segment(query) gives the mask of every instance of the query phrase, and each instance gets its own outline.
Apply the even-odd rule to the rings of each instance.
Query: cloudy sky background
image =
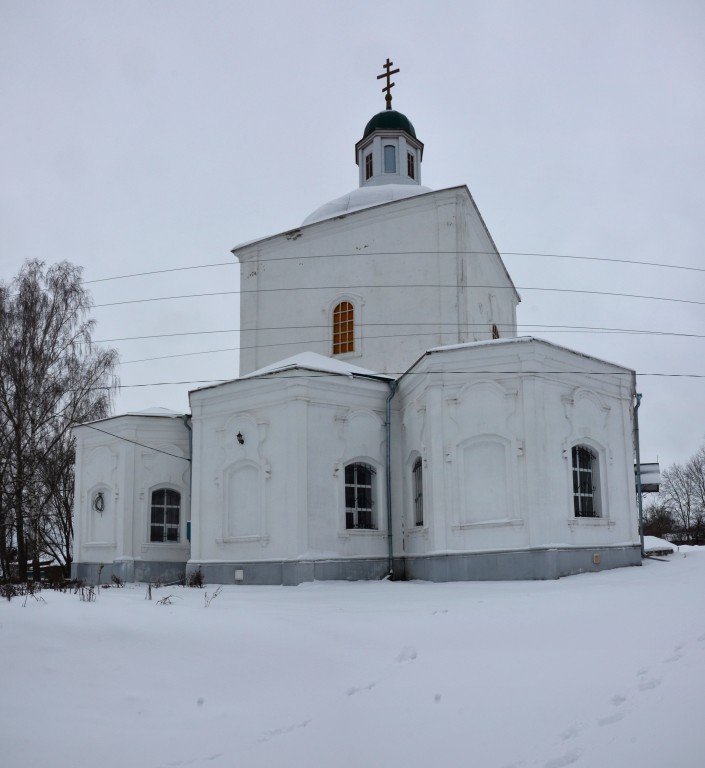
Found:
[[[638,370],[643,460],[685,461],[705,441],[705,378],[673,377],[673,373],[705,376],[705,140],[705,4],[700,0],[371,1],[195,1],[0,0],[0,279],[10,280],[26,259],[70,260],[84,267],[95,300],[96,339],[109,341],[121,351],[119,412],[160,405],[186,411],[188,384],[163,384],[231,378],[238,374],[238,271],[229,250],[238,243],[293,228],[319,205],[358,186],[353,148],[370,116],[385,106],[377,77],[387,56],[402,70],[395,78],[394,106],[409,116],[425,146],[422,183],[436,189],[467,183],[521,294],[520,330]],[[227,295],[104,306],[110,302],[225,291]],[[104,278],[213,264],[221,266],[113,280]],[[649,299],[567,292],[583,290],[660,297]],[[590,330],[585,327],[650,332],[641,334]],[[620,260],[673,266],[628,265]]]

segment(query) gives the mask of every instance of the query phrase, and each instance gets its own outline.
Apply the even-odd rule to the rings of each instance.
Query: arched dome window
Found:
[[[388,145],[384,145],[384,173],[397,173],[396,162],[396,149],[394,145],[386,144]]]

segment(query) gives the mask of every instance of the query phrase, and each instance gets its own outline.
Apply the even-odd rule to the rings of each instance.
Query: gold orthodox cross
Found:
[[[399,72],[399,68],[391,70],[393,63],[387,58],[386,62],[383,66],[386,70],[386,72],[376,77],[378,80],[386,77],[386,84],[382,91],[386,93],[385,97],[387,110],[392,110],[391,104],[392,100],[391,89],[396,83],[391,82],[391,76]]]

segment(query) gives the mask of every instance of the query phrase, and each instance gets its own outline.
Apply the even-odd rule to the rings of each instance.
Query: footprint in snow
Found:
[[[267,742],[272,738],[290,733],[295,730],[306,727],[312,720],[308,719],[298,723],[287,727],[283,727],[264,732],[262,736],[257,740],[260,742]]]
[[[567,741],[577,737],[581,733],[583,729],[582,725],[577,723],[570,726],[564,730],[561,734],[561,738],[563,741]]]
[[[661,680],[656,678],[652,678],[642,681],[639,685],[639,689],[642,691],[652,690],[661,684]]]
[[[619,711],[611,715],[603,718],[598,721],[598,725],[602,727],[616,723],[620,721],[625,717],[625,713],[623,711]]]
[[[365,686],[353,686],[347,689],[345,692],[347,696],[351,696],[361,691],[366,690],[370,690],[375,687],[376,683],[373,682]]]
[[[405,646],[396,657],[396,661],[400,663],[410,662],[416,659],[417,655],[417,651],[415,647],[411,646]]]
[[[574,763],[580,758],[580,751],[572,751],[554,759],[550,760],[544,764],[543,768],[563,768]]]

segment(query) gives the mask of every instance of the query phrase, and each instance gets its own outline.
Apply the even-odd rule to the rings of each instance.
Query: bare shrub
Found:
[[[0,584],[0,596],[7,599],[9,602],[13,597],[17,596],[16,585],[9,582],[5,582]]]
[[[96,599],[96,593],[93,587],[84,585],[78,588],[79,598],[81,602],[94,602]]]
[[[165,606],[172,605],[174,599],[182,599],[174,595],[168,595],[163,598],[157,601],[156,605],[161,605]]]
[[[208,608],[213,600],[221,593],[222,589],[222,584],[209,596],[207,591],[204,596],[205,607]]]
[[[0,583],[0,596],[6,598],[9,602],[14,597],[25,597],[32,596],[36,599],[45,602],[38,594],[42,588],[40,582],[29,581],[24,582],[6,582]]]
[[[199,567],[198,571],[191,573],[188,578],[187,583],[188,586],[194,588],[203,588],[204,584],[204,577],[202,572]]]

